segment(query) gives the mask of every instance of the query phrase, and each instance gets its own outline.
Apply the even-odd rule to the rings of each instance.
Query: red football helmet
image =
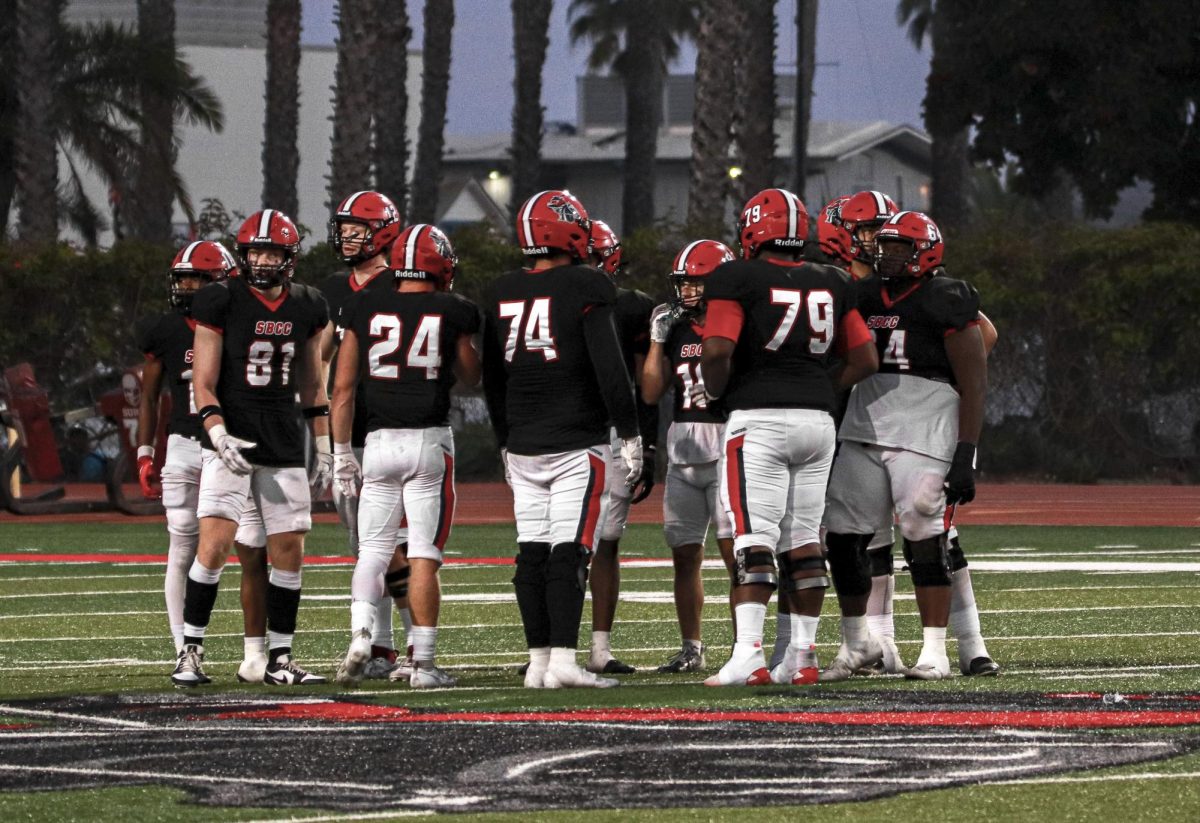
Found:
[[[738,226],[738,234],[742,249],[742,257],[748,259],[757,256],[760,250],[769,245],[775,248],[801,250],[807,239],[809,230],[809,215],[800,198],[792,192],[777,187],[761,191],[748,200],[743,208]]]
[[[223,280],[237,271],[237,262],[233,256],[222,244],[212,241],[194,241],[179,250],[175,256],[169,274],[169,302],[172,307],[184,314],[190,314],[191,304],[195,290],[181,288],[180,280],[185,277],[199,277],[209,283]]]
[[[895,202],[887,195],[877,191],[870,190],[859,192],[849,197],[840,209],[840,219],[854,241],[850,251],[854,258],[869,265],[874,263],[874,250],[871,237],[859,237],[859,229],[874,229],[900,210]]]
[[[591,220],[581,202],[566,190],[547,190],[534,195],[523,204],[518,212],[516,227],[518,244],[524,254],[533,256],[550,254],[554,252],[566,253],[578,261],[587,261],[589,253]]]
[[[590,230],[591,256],[597,263],[598,267],[611,277],[615,278],[623,263],[621,245],[618,237],[606,222],[599,220],[592,220]]]
[[[703,300],[704,279],[721,264],[736,259],[729,247],[719,241],[704,239],[691,242],[680,251],[674,260],[669,278],[674,288],[677,300],[686,307],[693,308],[700,305]],[[685,300],[681,289],[686,282],[699,287],[699,293]]]
[[[287,281],[293,275],[300,242],[299,232],[293,222],[285,213],[272,209],[266,209],[255,213],[245,220],[238,232],[237,243],[239,264],[248,284],[259,289],[272,288]],[[269,265],[261,264],[251,266],[247,253],[252,249],[280,250],[283,254],[282,263]]]
[[[817,226],[820,249],[833,263],[847,269],[854,258],[851,249],[854,245],[853,237],[846,228],[841,217],[841,207],[850,200],[850,196],[841,196],[828,203],[818,216]]]
[[[393,201],[383,194],[373,191],[360,191],[343,200],[338,206],[329,222],[328,243],[335,253],[348,265],[353,265],[369,259],[387,251],[390,245],[399,235],[403,227],[401,218]],[[347,253],[344,248],[347,240],[341,237],[340,228],[343,223],[355,223],[364,227],[365,234],[355,252]]]
[[[439,291],[451,291],[457,268],[458,260],[446,235],[438,227],[428,224],[415,224],[402,232],[392,247],[390,257],[390,266],[396,279],[427,280],[433,281]]]
[[[901,211],[887,220],[875,236],[875,269],[883,278],[918,277],[929,273],[943,262],[944,241],[936,224],[926,214],[910,211]]]

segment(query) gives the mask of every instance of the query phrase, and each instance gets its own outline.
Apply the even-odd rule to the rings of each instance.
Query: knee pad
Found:
[[[735,586],[754,585],[767,585],[775,589],[778,585],[778,578],[775,572],[775,561],[771,551],[758,547],[734,549],[735,570],[733,582]],[[749,568],[768,566],[772,569],[768,572],[749,572]]]
[[[516,557],[516,568],[512,583],[539,583],[544,582],[546,566],[549,558],[551,548],[549,543],[535,542],[519,543],[519,551]]]
[[[960,544],[958,536],[950,537],[948,552],[950,573],[954,573],[968,567],[968,563]]]
[[[586,591],[586,587],[589,561],[592,553],[587,547],[580,543],[561,543],[556,545],[551,549],[546,569],[546,582],[572,580],[579,586],[580,591]]]
[[[914,541],[904,538],[904,555],[909,567],[914,586],[947,586],[951,585],[948,546],[945,533],[926,539]]]
[[[819,555],[811,555],[795,557],[796,549],[779,555],[778,559],[780,580],[778,589],[782,592],[791,592],[814,588],[828,589],[830,585],[825,558]],[[797,577],[796,573],[818,571],[817,575]]]
[[[830,568],[835,586],[839,595],[858,596],[869,594],[871,587],[872,566],[868,555],[867,546],[874,535],[866,534],[846,534],[830,532],[826,536],[826,544]]]
[[[199,536],[199,522],[194,509],[184,508],[166,508],[165,513],[168,531],[170,535],[186,538]]]
[[[402,598],[407,596],[411,571],[411,567],[407,565],[394,571],[386,573],[384,579],[385,587],[389,595],[394,598]]]
[[[890,547],[873,550],[868,550],[868,556],[870,563],[872,577],[889,576],[894,575],[894,561],[892,552]]]

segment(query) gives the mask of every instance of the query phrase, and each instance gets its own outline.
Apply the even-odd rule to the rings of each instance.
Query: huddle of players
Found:
[[[204,683],[202,642],[224,560],[235,543],[243,566],[246,655],[238,679],[280,684],[324,682],[290,659],[309,502],[299,418],[309,419],[318,452],[312,478],[318,487],[332,476],[337,507],[358,558],[352,584],[352,640],[336,678],[344,685],[388,675],[420,687],[453,686],[454,678],[433,664],[439,601],[437,573],[454,512],[453,440],[446,422],[451,385],[478,383],[480,372],[514,498],[519,547],[514,582],[530,654],[527,687],[616,685],[600,675],[633,671],[612,656],[609,640],[619,583],[616,549],[630,505],[650,494],[659,398],[675,386],[663,523],[674,561],[682,650],[658,670],[680,672],[702,669],[700,564],[710,521],[729,572],[737,643],[712,685],[817,680],[813,642],[827,578],[819,530],[833,455],[835,392],[867,379],[851,398],[841,437],[847,444],[830,481],[828,556],[842,611],[843,647],[820,679],[837,680],[874,665],[902,670],[891,636],[891,534],[893,511],[899,519],[925,630],[925,649],[909,677],[947,677],[946,622],[955,627],[964,674],[995,674],[983,645],[966,565],[950,522],[954,504],[973,498],[972,467],[986,373],[977,294],[940,270],[942,242],[933,222],[871,191],[833,202],[813,225],[796,195],[770,188],[748,202],[738,225],[744,260],[716,240],[693,241],[677,255],[671,276],[678,299],[663,306],[612,283],[622,260],[616,236],[566,191],[541,192],[518,213],[518,240],[531,265],[494,281],[482,311],[449,292],[456,262],[448,240],[435,226],[417,225],[402,233],[394,205],[378,192],[360,192],[343,201],[331,222],[330,243],[352,270],[327,281],[320,294],[290,281],[299,236],[287,216],[268,209],[249,218],[237,236],[242,278],[225,279],[237,266],[218,243],[194,243],[179,252],[172,268],[172,312],[139,330],[148,359],[138,469],[145,492],[153,494],[153,422],[160,380],[168,376],[175,401],[162,489],[171,537],[166,594],[179,659],[171,680],[182,686]],[[584,594],[593,549],[593,643],[586,670],[574,663]],[[766,603],[779,590],[779,632],[769,668],[760,650]],[[390,623],[393,597],[405,620],[408,660],[398,665]],[[826,258],[862,276],[879,267],[859,298],[845,272],[812,261],[817,243]],[[336,347],[331,448],[322,367]],[[871,420],[882,396],[891,412],[882,440]],[[239,438],[228,434],[218,396],[231,406]],[[483,324],[483,364],[470,341]],[[917,416],[919,435],[910,437],[900,419]],[[222,283],[192,298],[206,279]],[[630,373],[641,377],[636,401]]]

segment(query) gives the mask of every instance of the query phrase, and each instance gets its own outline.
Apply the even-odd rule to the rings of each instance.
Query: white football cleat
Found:
[[[904,676],[908,679],[934,681],[948,679],[950,675],[950,666],[948,657],[943,654],[940,658],[930,659],[926,658],[920,659],[915,666],[904,670]]]
[[[705,680],[704,686],[748,686],[770,685],[772,681],[760,644],[752,652],[739,654],[735,644],[734,654],[718,672]]]
[[[427,668],[419,666],[413,669],[410,679],[411,688],[442,688],[453,687],[457,685],[457,679],[445,671],[433,666]]]
[[[548,666],[543,677],[543,686],[550,689],[565,688],[609,688],[619,685],[619,681],[615,679],[602,677],[586,670],[573,663],[566,664],[561,663]],[[527,673],[527,683],[529,677]]]
[[[859,645],[853,646],[843,645],[834,661],[824,670],[819,673],[819,682],[842,682],[853,676],[859,669],[870,666],[883,657],[883,648],[877,637],[873,635],[867,635],[867,641]]]
[[[265,654],[257,654],[245,658],[239,667],[237,674],[237,681],[245,683],[262,683],[264,679],[266,668],[269,660]]]
[[[390,672],[388,679],[392,682],[409,681],[415,665],[413,658],[413,647],[409,645],[406,651],[406,657],[402,660],[398,660]]]
[[[898,648],[894,638],[882,636],[877,639],[879,639],[882,652],[882,667],[884,672],[891,674],[895,674],[903,672],[905,667]]]
[[[353,634],[346,656],[339,666],[335,675],[335,679],[338,684],[347,687],[354,687],[359,685],[364,676],[366,666],[371,657],[371,639],[370,632],[365,629],[360,629]]]
[[[815,648],[801,649],[789,645],[780,663],[771,669],[770,676],[772,682],[781,685],[810,685],[818,682],[818,672]]]

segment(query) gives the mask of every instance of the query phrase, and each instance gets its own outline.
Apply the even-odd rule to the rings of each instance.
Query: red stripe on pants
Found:
[[[444,453],[444,474],[441,491],[441,502],[439,518],[439,528],[434,540],[434,545],[439,551],[443,549],[450,533],[455,507],[454,468],[454,458],[450,453]]]
[[[590,493],[585,502],[585,512],[584,525],[580,542],[590,549],[594,546],[594,540],[602,505],[602,499],[606,486],[606,462],[598,456],[589,452],[588,456],[591,468],[591,476],[589,481]]]
[[[751,533],[748,515],[744,479],[744,470],[742,460],[742,451],[746,435],[743,434],[729,440],[726,446],[726,470],[729,501],[734,517],[736,533],[740,535]]]

